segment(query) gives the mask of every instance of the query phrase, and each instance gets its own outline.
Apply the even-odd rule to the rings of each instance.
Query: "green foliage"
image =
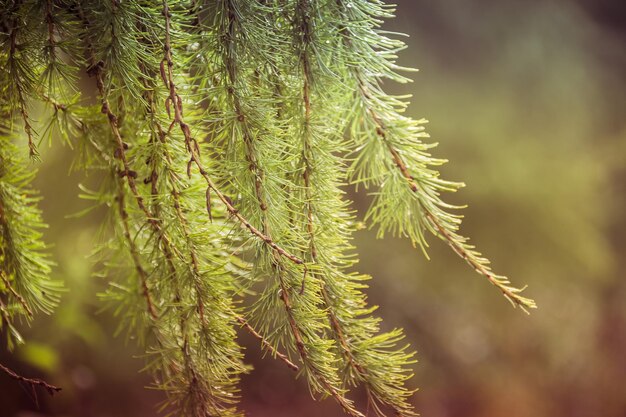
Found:
[[[36,173],[12,141],[14,131],[11,113],[19,113],[24,124],[24,130],[30,141],[33,134],[26,108],[26,98],[36,85],[36,73],[33,69],[33,59],[16,47],[18,39],[28,45],[33,41],[29,36],[17,37],[16,18],[10,7],[6,14],[5,26],[11,29],[0,40],[3,52],[0,56],[0,64],[3,70],[0,74],[0,113],[2,120],[0,124],[0,292],[3,296],[0,300],[0,327],[6,335],[8,347],[12,349],[16,343],[22,342],[22,338],[17,330],[15,320],[24,319],[29,322],[37,312],[51,313],[59,298],[60,284],[49,279],[52,263],[46,252],[46,246],[42,238],[42,229],[46,227],[36,206],[39,198],[36,192],[29,186]]]
[[[29,185],[34,175],[24,158],[16,158],[19,153],[4,130],[4,135],[0,136],[0,220],[0,291],[7,297],[0,300],[0,309],[2,316],[0,327],[6,331],[9,349],[22,340],[15,326],[14,319],[18,316],[30,321],[36,312],[51,313],[59,298],[59,283],[50,280],[51,262],[45,251],[46,246],[42,239],[42,230],[45,226],[42,220],[40,211],[35,207],[39,198]]]
[[[154,376],[155,386],[168,394],[162,409],[184,416],[238,416],[238,381],[247,370],[237,338],[238,327],[251,333],[265,350],[305,377],[314,395],[333,397],[350,416],[364,415],[348,396],[350,388],[363,385],[372,409],[378,414],[414,415],[407,385],[414,359],[399,328],[383,333],[364,292],[368,278],[354,271],[357,260],[350,240],[359,222],[343,187],[360,184],[377,189],[364,221],[384,232],[408,236],[414,244],[426,248],[425,230],[441,238],[516,305],[533,309],[535,302],[521,296],[505,277],[498,276],[458,231],[461,217],[439,198],[442,191],[455,191],[462,184],[441,180],[435,168],[445,161],[431,157],[422,124],[403,115],[404,99],[383,93],[382,80],[408,81],[396,73],[395,54],[405,46],[379,29],[381,19],[392,17],[392,9],[376,0],[172,1],[26,0],[9,2],[2,16],[2,108],[8,119],[20,118],[33,158],[39,155],[29,109],[36,101],[45,104],[44,133],[57,133],[78,150],[75,168],[97,173],[101,181],[98,190],[83,189],[83,198],[108,207],[109,221],[103,226],[97,259],[111,285],[102,297],[116,311],[123,329],[139,339],[147,352],[147,368]],[[32,316],[33,311],[50,312],[58,297],[58,284],[49,280],[50,262],[44,253],[35,198],[27,185],[33,174],[9,140],[20,128],[8,126],[0,139],[1,293],[3,322],[15,336],[14,315]],[[99,105],[76,94],[78,74],[85,70]]]

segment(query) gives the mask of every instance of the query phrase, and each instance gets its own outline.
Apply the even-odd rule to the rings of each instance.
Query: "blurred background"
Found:
[[[540,308],[528,316],[512,308],[498,292],[439,241],[432,239],[429,262],[404,239],[377,241],[373,232],[363,231],[356,235],[361,271],[373,275],[368,295],[389,327],[403,327],[419,358],[411,385],[420,389],[412,399],[422,417],[626,417],[626,240],[626,3],[622,0],[397,0],[399,17],[386,23],[386,29],[409,34],[408,49],[401,54],[401,65],[421,68],[412,85],[387,85],[389,92],[413,93],[410,115],[428,118],[432,140],[441,143],[434,153],[452,161],[442,169],[445,178],[465,181],[469,186],[447,200],[468,204],[463,231],[494,263],[494,269],[511,277],[516,285],[528,284],[527,296],[535,298]],[[116,324],[109,312],[102,312],[96,295],[106,284],[93,276],[87,257],[93,248],[99,213],[78,219],[66,217],[87,205],[77,197],[81,175],[67,175],[72,151],[55,143],[45,156],[36,185],[43,193],[44,218],[50,225],[47,235],[58,264],[55,273],[69,289],[53,318],[40,317],[25,333],[28,343],[11,355],[0,350],[0,361],[25,375],[43,376],[64,389],[56,396],[39,395],[38,407],[29,390],[0,374],[0,417],[156,417],[161,394],[144,388],[150,383],[134,345],[114,336]],[[291,371],[269,358],[261,359],[257,343],[242,333],[248,359],[256,369],[242,383],[244,407],[252,417],[343,416],[332,401],[313,402],[303,381],[293,382]],[[363,210],[369,198],[354,194],[355,205]]]

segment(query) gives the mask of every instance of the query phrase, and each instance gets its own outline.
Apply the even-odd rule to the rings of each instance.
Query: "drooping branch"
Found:
[[[487,261],[467,244],[468,239],[445,227],[441,220],[423,203],[420,207],[423,211],[425,218],[429,221],[436,232],[446,243],[478,273],[488,279],[490,283],[497,287],[513,306],[518,306],[528,314],[527,308],[536,308],[536,303],[531,299],[521,296],[520,292],[526,287],[519,289],[511,286],[508,278],[494,274],[489,266]],[[423,189],[429,185],[419,183],[412,174],[400,154],[387,139],[387,129],[385,124],[374,107],[365,104],[376,126],[376,133],[385,144],[394,163],[405,179],[410,190],[415,193],[428,194],[433,192]],[[370,96],[361,77],[362,75],[359,70],[355,69],[360,91],[365,103]]]
[[[315,175],[319,176],[328,175],[330,170],[336,171],[336,164],[321,167],[314,165],[316,149],[319,154],[324,147],[314,143],[312,119],[312,85],[316,75],[311,65],[316,53],[313,24],[310,0],[299,0],[296,9],[297,17],[294,21],[294,33],[302,48],[299,52],[299,59],[302,81],[302,147],[303,183],[305,191],[306,228],[309,240],[308,244],[310,257],[315,264],[321,264],[323,272],[312,272],[319,275],[325,284],[321,286],[321,291],[333,334],[348,368],[358,375],[357,380],[364,385],[370,406],[379,416],[386,416],[379,406],[379,402],[391,408],[396,416],[411,416],[416,415],[404,398],[413,392],[403,387],[404,378],[390,379],[387,384],[382,384],[370,371],[366,361],[359,359],[358,345],[361,335],[351,334],[349,325],[342,323],[335,305],[348,302],[347,294],[357,298],[363,296],[355,292],[350,293],[344,288],[339,298],[331,296],[327,287],[333,285],[333,277],[327,275],[329,271],[340,267],[336,265],[324,265],[325,261],[319,259],[315,233],[314,216],[317,200],[313,193]],[[332,216],[337,207],[333,207],[328,213],[320,210],[319,216]],[[392,395],[385,389],[390,385],[396,392]],[[352,317],[358,317],[357,311],[351,311]],[[365,323],[368,318],[360,317]]]
[[[199,148],[196,139],[192,137],[190,126],[184,121],[183,116],[182,100],[178,94],[176,88],[174,81],[173,68],[174,64],[171,49],[170,32],[169,28],[171,15],[166,2],[166,39],[164,48],[166,52],[167,74],[167,80],[164,80],[169,87],[170,93],[168,100],[169,106],[174,106],[174,119],[170,128],[177,124],[180,128],[185,138],[186,146],[192,162],[194,163],[207,184],[209,190],[213,191],[224,205],[231,216],[238,220],[242,226],[249,230],[254,235],[282,256],[299,265],[303,264],[303,260],[287,251],[278,245],[268,236],[256,228],[246,218],[245,219],[233,205],[232,201],[221,192],[212,180],[201,162]],[[210,209],[208,213],[210,217]]]
[[[245,157],[254,178],[254,187],[253,191],[261,216],[262,233],[271,240],[272,232],[269,217],[270,207],[265,197],[264,181],[265,175],[263,167],[257,157],[256,136],[249,124],[250,117],[244,112],[243,105],[238,89],[239,78],[240,74],[237,69],[237,33],[240,24],[239,7],[231,0],[224,0],[222,4],[223,22],[219,30],[224,34],[221,38],[223,45],[223,56],[222,61],[224,66],[228,84],[227,93],[238,124],[241,129],[241,135],[245,148]],[[275,249],[270,256],[272,269],[278,280],[280,298],[283,302],[290,331],[295,343],[296,351],[315,382],[320,385],[339,403],[346,413],[353,416],[363,416],[336,385],[336,382],[329,379],[328,372],[322,369],[317,359],[310,354],[309,349],[319,349],[319,346],[313,346],[310,341],[305,338],[302,325],[295,315],[296,307],[290,294],[290,289],[285,279],[285,266],[280,256],[284,255]],[[294,263],[303,264],[301,258],[295,258],[299,261]],[[305,264],[305,279],[307,269]]]
[[[164,145],[163,157],[169,166],[168,173],[169,185],[171,189],[172,203],[187,246],[187,250],[196,287],[196,293],[198,297],[198,309],[202,322],[204,322],[204,306],[199,281],[202,280],[199,263],[199,255],[192,240],[190,227],[187,218],[184,213],[180,198],[181,194],[177,184],[178,180],[172,167],[173,163],[172,156]],[[165,53],[164,62],[168,62],[168,71],[164,80],[169,90],[169,98],[176,97],[176,104],[180,100],[174,82],[173,70],[170,66],[169,62],[173,63],[170,36],[170,21],[171,15],[167,1],[163,1],[163,14],[165,18]],[[282,353],[276,349],[241,316],[232,311],[230,311],[243,328],[260,341],[262,345],[272,356],[277,357],[284,362],[289,368],[297,371],[298,367],[294,364]],[[156,105],[154,101],[154,89],[147,88],[147,101],[151,119],[151,123],[155,131],[156,137],[165,145],[168,137],[171,133],[171,129],[165,130],[156,116]],[[156,173],[153,168],[150,180],[152,186],[153,194],[157,194],[156,185]],[[210,186],[207,190],[207,211],[212,221],[210,197],[208,193]],[[182,119],[182,103],[181,107],[175,110]],[[193,138],[185,136],[186,145],[193,141]],[[184,134],[187,129],[181,128]]]
[[[142,290],[142,294],[145,299],[148,312],[153,321],[158,319],[158,314],[153,303],[148,284],[148,275],[145,269],[143,268],[137,247],[135,241],[131,235],[131,231],[128,219],[128,214],[125,207],[125,198],[123,190],[123,185],[122,181],[118,181],[122,184],[118,184],[119,191],[116,198],[118,205],[118,210],[123,229],[123,235],[128,245],[130,254],[141,283]]]
[[[87,198],[108,205],[115,221],[115,235],[100,247],[108,272],[120,266],[129,285],[112,284],[104,296],[118,303],[122,317],[145,347],[156,386],[168,392],[164,408],[193,417],[240,417],[238,384],[246,368],[237,335],[239,328],[250,333],[269,354],[306,376],[312,394],[332,397],[350,416],[364,416],[347,396],[352,386],[363,386],[369,402],[368,411],[383,417],[389,410],[398,416],[414,415],[409,399],[413,391],[406,387],[414,357],[402,343],[402,330],[383,331],[364,294],[368,277],[352,271],[357,261],[350,243],[357,219],[342,189],[351,183],[380,186],[365,220],[417,243],[427,247],[424,234],[434,233],[517,306],[534,308],[505,277],[494,275],[487,263],[458,232],[461,220],[438,195],[459,185],[439,179],[435,166],[444,161],[430,157],[419,123],[402,115],[403,99],[386,95],[380,85],[384,78],[400,81],[394,59],[402,44],[377,31],[381,20],[393,14],[382,0],[292,0],[260,1],[234,0],[175,2],[72,0],[16,0],[2,21],[0,72],[0,113],[12,122],[19,114],[32,157],[36,157],[38,124],[29,112],[36,98],[55,113],[45,132],[57,121],[60,133],[80,133],[85,159],[84,168],[107,172],[99,192],[85,192]],[[21,217],[37,200],[13,185],[31,178],[25,174],[2,177],[5,161],[0,158],[0,187],[11,207],[0,204],[0,226],[12,232],[0,237],[3,267],[0,273],[0,326],[21,342],[14,324],[16,317],[51,311],[58,298],[48,296],[48,259],[23,255],[43,249]],[[85,63],[95,81],[99,106],[81,105],[79,99],[62,94],[74,91],[74,77]],[[240,296],[254,298],[257,285],[265,287],[249,307],[237,305]],[[15,379],[47,389],[39,380]],[[352,129],[352,138],[342,137],[347,122]],[[39,217],[31,215],[34,228],[42,225]],[[8,234],[20,238],[15,246]]]
[[[18,17],[12,20],[9,35],[8,71],[11,76],[12,87],[15,91],[17,102],[17,107],[23,122],[24,131],[27,135],[30,157],[36,160],[40,159],[35,141],[33,129],[31,124],[27,106],[26,93],[27,88],[23,79],[24,76],[32,77],[32,74],[24,74],[24,69],[19,62],[22,56],[18,57],[18,50],[19,46],[17,42],[18,33],[20,29]],[[15,7],[19,9],[21,2],[17,2]]]
[[[111,130],[117,143],[117,150],[114,155],[121,159],[125,170],[119,174],[120,178],[125,177],[129,187],[139,206],[148,217],[151,224],[160,232],[158,224],[152,218],[143,202],[143,198],[139,195],[134,178],[134,171],[130,170],[129,164],[125,155],[125,150],[127,146],[122,140],[117,122],[117,116],[111,111],[109,103],[106,97],[106,93],[103,78],[101,64],[96,61],[94,49],[90,39],[87,37],[85,40],[87,53],[90,66],[88,72],[95,77],[96,81],[97,89],[102,101],[102,112],[107,116]],[[123,189],[123,180],[120,180],[122,184],[118,184],[119,191],[116,197],[120,219],[123,227],[123,235],[126,241],[136,270],[140,278],[142,290],[142,294],[145,299],[148,312],[152,319],[157,319],[158,315],[151,297],[148,285],[148,274],[142,265],[137,247],[131,233],[128,217]],[[88,25],[87,19],[80,5],[77,9],[80,19],[84,25]],[[164,234],[159,234],[160,238]]]
[[[159,349],[167,349],[166,343],[174,343],[182,358],[182,365],[174,356],[159,369],[163,374],[163,381],[158,385],[174,395],[171,401],[196,416],[219,415],[233,411],[230,407],[233,395],[226,386],[238,380],[230,375],[243,372],[243,367],[237,360],[239,349],[229,350],[231,345],[223,347],[224,351],[229,351],[228,357],[217,359],[228,362],[228,370],[221,370],[197,364],[193,353],[199,348],[195,340],[197,336],[189,331],[191,317],[185,310],[183,303],[183,288],[179,280],[180,276],[176,263],[176,258],[186,263],[187,259],[175,245],[165,229],[157,205],[151,210],[140,193],[136,181],[137,173],[131,169],[130,162],[126,155],[127,146],[122,138],[118,117],[113,111],[107,98],[107,92],[104,85],[103,67],[96,62],[95,53],[92,47],[88,47],[89,73],[96,78],[96,83],[102,104],[102,111],[107,117],[108,123],[116,143],[115,157],[121,160],[123,169],[118,177],[126,178],[126,183],[147,223],[153,230],[160,245],[168,271],[169,277],[173,281],[174,291],[173,303],[177,325],[174,329],[174,340],[167,341],[169,330],[160,331],[157,335],[157,345]],[[202,300],[198,291],[197,300],[200,305],[202,332],[208,332],[204,316]],[[114,26],[111,24],[111,36],[115,38]],[[220,391],[215,390],[217,385],[221,386]],[[158,189],[152,189],[158,196]],[[120,5],[113,3],[114,9]],[[83,13],[81,19],[86,21]]]
[[[393,13],[376,1],[368,2],[355,7],[344,0],[336,0],[340,18],[339,29],[346,51],[363,51],[369,59],[368,64],[377,69],[370,75],[364,71],[364,66],[351,64],[348,69],[356,88],[356,96],[365,112],[362,121],[357,122],[364,126],[366,136],[378,138],[387,155],[379,155],[396,168],[415,199],[419,213],[413,213],[398,221],[407,222],[412,220],[413,215],[422,216],[416,220],[421,224],[415,228],[424,227],[444,241],[477,272],[498,288],[511,303],[527,312],[526,308],[537,308],[534,301],[519,294],[525,288],[519,289],[512,286],[508,278],[494,274],[488,264],[488,260],[484,258],[468,243],[468,239],[457,233],[461,217],[448,215],[440,207],[451,207],[439,200],[438,193],[440,189],[456,189],[461,185],[435,179],[439,174],[435,172],[425,172],[428,165],[440,164],[445,161],[433,159],[424,151],[432,146],[423,144],[416,135],[420,132],[415,128],[415,122],[399,113],[396,108],[405,104],[395,98],[385,95],[380,86],[380,79],[386,77],[403,82],[407,80],[395,73],[397,67],[392,60],[396,51],[402,48],[402,42],[389,40],[376,32],[378,22],[372,18],[379,15],[387,17]],[[418,149],[416,158],[420,167],[410,167],[397,144],[398,135],[404,135],[403,140],[415,140],[414,146]],[[420,230],[419,243],[423,248],[426,244]],[[360,33],[376,34],[376,36],[359,36]],[[392,225],[399,230],[405,226]],[[384,177],[377,180],[380,185]]]

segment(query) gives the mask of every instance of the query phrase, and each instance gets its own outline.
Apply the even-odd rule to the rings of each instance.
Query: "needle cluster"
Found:
[[[363,416],[366,409],[350,398],[350,389],[361,386],[367,394],[367,408],[378,415],[415,416],[410,400],[414,390],[406,386],[415,360],[400,329],[383,332],[364,291],[369,278],[357,272],[352,233],[363,224],[406,237],[425,251],[429,232],[443,240],[477,272],[498,288],[513,305],[526,309],[536,306],[505,278],[492,272],[485,260],[459,232],[461,216],[440,198],[441,192],[457,190],[462,184],[441,179],[437,167],[446,161],[431,156],[422,123],[404,115],[405,98],[387,95],[382,88],[383,81],[407,82],[394,60],[405,45],[380,28],[383,19],[393,17],[393,9],[378,0],[14,0],[5,2],[0,19],[0,110],[7,123],[0,132],[0,305],[2,329],[14,339],[18,334],[12,322],[16,316],[30,318],[38,311],[49,313],[58,299],[59,285],[49,279],[51,263],[45,253],[36,194],[28,185],[34,174],[11,140],[23,133],[32,159],[40,158],[39,142],[46,136],[60,136],[77,151],[75,168],[97,173],[101,181],[96,189],[82,188],[82,197],[108,209],[97,258],[110,285],[102,296],[115,310],[122,328],[142,342],[155,385],[166,392],[165,411],[190,417],[240,416],[238,382],[248,369],[236,336],[240,329],[257,338],[261,349],[305,378],[315,397],[332,397],[348,415]],[[344,188],[361,185],[375,194],[371,207],[363,216],[353,210]],[[45,116],[39,127],[32,119],[33,106],[40,105]]]

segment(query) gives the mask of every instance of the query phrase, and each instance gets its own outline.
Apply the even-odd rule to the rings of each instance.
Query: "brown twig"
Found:
[[[279,351],[272,345],[247,322],[243,317],[237,316],[236,318],[239,322],[247,331],[261,342],[264,348],[268,350],[272,356],[278,357],[281,360],[291,369],[297,372],[299,369],[299,367],[289,360],[288,356]]]
[[[311,99],[311,67],[307,49],[301,53],[300,60],[303,78],[302,96],[304,104],[304,136],[302,157],[305,169],[303,175],[305,193],[307,217],[307,232],[309,236],[309,245],[311,257],[314,263],[318,263],[317,247],[315,240],[315,234],[313,213],[314,209],[311,186],[311,176],[314,170],[310,160],[313,147],[311,143],[310,127],[312,110]],[[357,372],[364,383],[369,402],[373,405],[380,415],[384,415],[378,407],[376,399],[388,405],[397,416],[409,415],[392,404],[381,399],[375,394],[376,388],[371,386],[369,379],[369,372],[357,359],[346,336],[342,325],[333,308],[330,296],[324,284],[321,291],[323,299],[334,335],[341,349],[349,367],[353,368]],[[303,11],[301,30],[302,41],[306,46],[310,41],[310,24],[307,13]]]
[[[212,180],[201,162],[197,141],[192,137],[190,127],[183,119],[182,99],[177,92],[176,86],[174,82],[173,69],[174,64],[172,56],[170,35],[171,15],[167,1],[164,1],[164,11],[166,26],[166,39],[164,47],[166,56],[165,61],[167,65],[167,78],[166,83],[168,86],[170,94],[166,102],[167,107],[174,106],[174,119],[169,129],[178,124],[185,138],[185,143],[191,159],[190,163],[194,163],[207,183],[209,189],[213,191],[225,206],[230,215],[238,220],[240,224],[282,256],[299,265],[303,264],[303,260],[296,256],[288,252],[274,242],[270,237],[259,230],[255,227],[244,217],[239,212],[233,205],[231,201],[221,192]]]
[[[459,242],[459,240],[449,232],[434,214],[427,206],[420,204],[421,208],[425,214],[425,217],[436,231],[439,236],[452,248],[454,252],[462,258],[478,273],[487,278],[489,282],[496,286],[511,303],[515,306],[519,306],[523,311],[527,312],[526,307],[531,308],[536,308],[535,303],[531,300],[521,296],[507,287],[505,283],[501,282],[493,272],[483,264]],[[413,193],[420,193],[420,184],[415,180],[400,153],[391,143],[387,137],[387,127],[381,116],[377,112],[370,104],[372,96],[363,78],[363,73],[356,67],[353,71],[358,85],[359,92],[363,98],[364,105],[376,127],[376,134],[384,143],[395,165],[406,180],[408,186]]]
[[[313,214],[313,200],[311,184],[311,177],[313,170],[310,159],[312,156],[312,147],[310,134],[311,114],[312,110],[311,105],[311,87],[310,83],[311,69],[308,54],[306,50],[301,53],[301,61],[303,80],[302,96],[304,103],[304,135],[302,157],[305,167],[303,174],[303,178],[305,187],[305,194],[307,218],[307,231],[309,235],[311,256],[313,261],[317,263],[317,251],[315,241],[315,236]],[[303,10],[302,35],[305,48],[310,41],[310,22],[307,14]]]
[[[54,5],[52,0],[46,0],[45,11],[45,19],[47,24],[48,34],[48,46],[50,49],[50,56],[53,64],[56,60],[56,43],[54,35],[55,28],[54,24],[54,20],[53,11]]]
[[[185,139],[186,147],[193,161],[208,184],[206,195],[207,214],[212,222],[210,195],[210,190],[214,191],[218,197],[226,206],[229,213],[237,218],[243,225],[269,245],[279,249],[283,252],[283,256],[292,256],[291,260],[297,263],[302,263],[302,261],[285,252],[252,226],[232,205],[232,204],[215,186],[201,164],[196,140],[191,137],[189,126],[183,120],[182,100],[178,94],[174,80],[170,33],[171,29],[171,16],[167,0],[163,0],[163,13],[166,25],[165,52],[164,60],[167,64],[167,72],[161,65],[161,74],[164,82],[168,88],[170,93],[168,98],[174,105],[174,124],[178,123]],[[233,312],[236,319],[245,329],[262,342],[263,346],[274,356],[286,363],[289,368],[297,371],[298,367],[289,360],[287,356],[276,349],[242,317]],[[191,241],[188,223],[181,209],[178,193],[174,191],[174,203],[178,217],[189,245],[194,273],[199,276],[198,258],[194,250]],[[160,137],[165,138],[166,134],[159,124],[158,128]]]
[[[280,258],[283,253],[272,246],[274,250],[274,259],[273,264],[277,274],[280,288],[280,295],[286,310],[287,317],[291,332],[295,340],[296,348],[302,361],[310,368],[314,377],[341,406],[347,414],[357,417],[363,416],[359,411],[355,409],[351,402],[336,389],[326,378],[322,376],[317,366],[309,361],[307,349],[302,336],[300,328],[293,314],[293,307],[287,286],[283,276],[284,267]],[[258,204],[263,214],[263,235],[271,242],[271,235],[267,218],[267,212],[269,208],[264,198],[263,182],[264,174],[262,169],[259,165],[255,155],[253,136],[249,131],[245,115],[234,88],[231,86],[228,90],[231,97],[237,118],[243,129],[243,139],[246,146],[246,158],[255,176],[255,193]],[[228,14],[229,23],[227,31],[227,41],[231,44],[229,48],[232,52],[235,34],[236,16],[229,3]],[[236,73],[236,61],[229,55],[224,58],[230,82],[234,84],[237,78]],[[297,258],[296,264],[304,264],[301,258]]]
[[[130,226],[128,220],[128,214],[125,208],[125,200],[123,190],[123,183],[119,186],[120,190],[116,199],[118,203],[118,208],[124,231],[124,236],[129,246],[129,250],[136,270],[140,278],[142,290],[142,294],[146,301],[148,311],[152,319],[158,319],[158,315],[155,309],[147,283],[148,279],[148,275],[144,268],[142,267],[139,254],[135,243],[130,232]]]
[[[30,122],[30,118],[28,114],[26,100],[24,96],[23,86],[19,76],[19,72],[15,67],[16,53],[18,45],[17,44],[18,24],[17,20],[13,20],[11,30],[9,36],[10,41],[9,50],[9,55],[8,60],[15,77],[13,81],[14,86],[17,92],[19,108],[19,111],[24,124],[24,129],[28,139],[29,153],[31,157],[37,159],[39,155],[34,140],[32,128]]]
[[[51,395],[62,390],[62,388],[52,385],[40,379],[32,378],[27,378],[18,374],[12,370],[0,363],[0,370],[1,370],[15,380],[25,383],[31,386],[31,388],[39,387],[44,389]]]
[[[86,38],[86,43],[89,62],[88,74],[96,77],[97,88],[102,100],[102,112],[106,114],[108,118],[110,126],[116,140],[118,147],[115,154],[122,159],[125,170],[124,175],[128,180],[128,184],[138,204],[142,210],[149,218],[150,224],[156,224],[152,220],[146,208],[142,198],[138,193],[135,182],[125,155],[125,150],[126,146],[121,137],[117,123],[117,118],[112,112],[106,97],[106,93],[102,76],[102,64],[96,61],[93,46],[90,40]],[[154,320],[159,317],[154,307],[149,290],[147,282],[148,278],[148,274],[142,266],[137,248],[130,232],[130,226],[128,222],[128,214],[125,208],[125,200],[122,186],[116,198],[118,204],[119,214],[122,220],[124,231],[124,236],[128,244],[132,259],[141,281],[142,293],[146,301],[147,308],[150,315]],[[79,16],[84,25],[89,25],[81,7],[78,7]]]
[[[47,102],[54,108],[55,112],[61,111],[66,112],[68,109],[68,105],[57,101],[46,94],[42,92],[41,97],[42,99]]]
[[[18,301],[26,311],[29,317],[33,318],[33,312],[32,310],[26,301],[13,287],[7,277],[4,271],[0,271],[0,278],[5,286],[10,292]]]

